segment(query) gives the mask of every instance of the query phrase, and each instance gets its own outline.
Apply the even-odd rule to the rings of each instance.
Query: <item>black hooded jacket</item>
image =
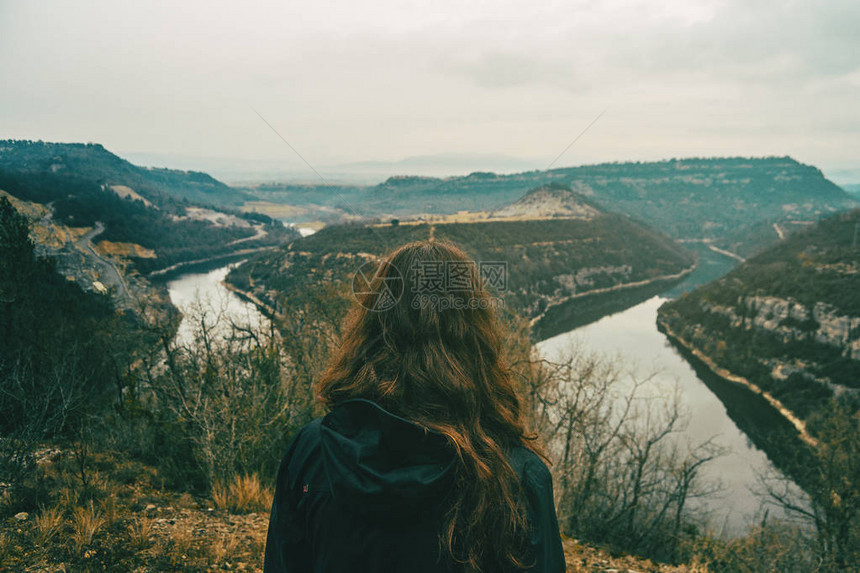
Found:
[[[267,537],[264,573],[432,573],[461,571],[438,542],[448,492],[453,488],[457,459],[444,437],[390,413],[368,400],[350,400],[336,406],[328,415],[303,427],[290,444],[279,470]],[[526,493],[531,530],[530,547],[535,566],[527,570],[534,573],[561,573],[566,569],[553,500],[551,475],[542,460],[526,448],[517,448],[508,460],[521,479]]]

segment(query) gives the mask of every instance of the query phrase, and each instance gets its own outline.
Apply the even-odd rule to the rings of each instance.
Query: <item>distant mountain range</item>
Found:
[[[410,174],[425,176],[447,176],[461,174],[465,175],[474,171],[519,172],[535,169],[536,162],[499,154],[457,153],[443,153],[408,157],[395,161],[366,161],[345,163],[334,166],[330,169],[336,172],[362,174],[383,174],[386,179],[391,173]]]
[[[393,218],[413,217],[422,213],[449,214],[464,210],[479,211],[497,209],[517,199],[529,190],[550,183],[562,184],[582,194],[607,211],[627,214],[678,239],[706,241],[745,258],[795,229],[828,214],[858,205],[853,198],[823,176],[820,170],[786,157],[764,158],[685,159],[648,163],[614,163],[503,175],[490,172],[476,172],[460,177],[397,176],[374,186],[276,183],[256,185],[251,191],[266,203],[297,205],[304,210],[302,217],[318,217],[325,220],[352,219],[366,217]]]
[[[534,169],[539,163],[530,160],[499,154],[461,153],[436,154],[412,156],[397,160],[385,161],[360,161],[314,166],[328,182],[368,185],[376,184],[395,174],[409,174],[427,176],[465,175],[476,170],[510,173]],[[122,154],[138,165],[183,167],[192,166],[197,170],[203,170],[222,180],[237,184],[266,181],[319,182],[319,176],[297,157],[288,150],[283,159],[207,157],[173,153],[145,152],[131,152]]]
[[[860,184],[845,184],[841,186],[850,196],[856,200],[860,200]]]

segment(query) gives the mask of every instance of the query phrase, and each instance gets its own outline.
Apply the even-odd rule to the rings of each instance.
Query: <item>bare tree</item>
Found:
[[[828,407],[810,420],[809,426],[818,440],[818,446],[800,446],[795,459],[785,461],[788,472],[803,489],[798,488],[786,475],[774,472],[761,477],[764,495],[769,502],[783,509],[789,515],[808,525],[815,533],[815,551],[824,569],[844,570],[860,562],[860,414],[846,403],[833,399]]]
[[[651,391],[658,373],[653,371],[643,376],[631,372],[620,356],[607,356],[575,350],[556,362],[533,356],[515,364],[534,423],[553,458],[558,512],[561,526],[572,534],[595,541],[608,542],[624,549],[675,560],[685,527],[694,518],[688,501],[716,493],[720,486],[703,482],[701,468],[725,452],[710,439],[695,445],[686,444],[680,437],[687,424],[677,389],[656,394]]]
[[[158,419],[155,425],[175,443],[173,460],[187,472],[196,470],[203,485],[209,486],[232,479],[235,475],[255,473],[273,478],[285,445],[295,430],[311,420],[316,412],[311,385],[336,341],[337,327],[325,315],[314,311],[312,299],[282,315],[251,323],[236,321],[225,312],[224,304],[217,306],[201,302],[186,310],[186,320],[193,325],[189,336],[174,337],[175,329],[166,324],[159,333],[161,352],[141,362],[145,370],[143,391]]]

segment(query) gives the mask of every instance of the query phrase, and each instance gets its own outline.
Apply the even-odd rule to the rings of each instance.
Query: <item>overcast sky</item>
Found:
[[[375,1],[181,2],[0,0],[0,138],[99,142],[120,155],[148,153],[180,157],[186,162],[269,160],[299,172],[307,167],[254,112],[258,112],[309,162],[321,169],[341,163],[452,153],[508,156],[545,168],[600,112],[607,111],[555,165],[696,156],[789,155],[820,167],[829,175],[860,167],[860,5],[857,0],[810,1],[700,0],[486,1]]]

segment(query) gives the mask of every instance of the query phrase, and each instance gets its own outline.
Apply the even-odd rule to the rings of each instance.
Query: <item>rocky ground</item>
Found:
[[[98,543],[83,551],[78,559],[50,559],[50,548],[34,546],[22,552],[20,558],[0,566],[0,571],[33,571],[60,572],[103,569],[122,570],[123,565],[138,573],[161,571],[235,571],[262,572],[262,558],[269,515],[265,512],[237,515],[221,511],[212,511],[151,504],[126,526],[132,528],[149,529],[148,540],[139,545],[133,559],[124,559],[114,563],[104,561],[105,554],[111,554]],[[564,539],[564,547],[568,573],[675,573],[696,572],[696,568],[658,564],[632,556],[613,556],[606,550],[582,544],[572,539]],[[8,518],[3,525],[7,538],[22,538],[26,530],[36,528],[33,522],[34,516]]]
[[[15,487],[7,483],[0,490],[0,572],[132,571],[138,573],[162,571],[208,572],[217,571],[261,571],[272,493],[255,479],[243,479],[213,491],[211,498],[166,490],[157,470],[114,454],[87,454],[83,460],[80,453],[51,447],[38,451],[28,477]],[[615,555],[604,549],[580,543],[573,539],[563,539],[568,572],[635,573],[677,573],[699,571],[685,566],[677,567],[657,564],[633,556]]]
[[[675,566],[655,563],[649,560],[630,555],[614,556],[607,550],[580,543],[574,539],[564,539],[563,543],[564,547],[568,573],[704,573],[708,570],[684,565]]]

